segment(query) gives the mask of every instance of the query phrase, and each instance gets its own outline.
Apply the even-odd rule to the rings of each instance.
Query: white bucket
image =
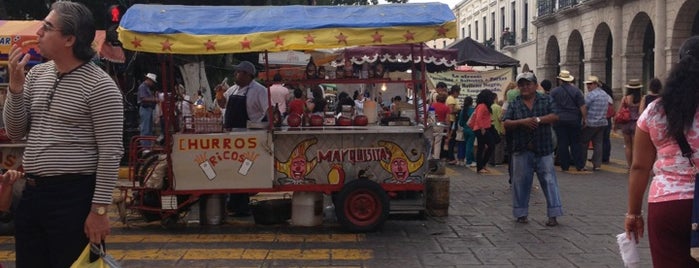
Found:
[[[223,197],[220,193],[207,196],[206,204],[206,223],[209,225],[217,225],[222,224],[223,218]]]
[[[292,199],[292,216],[291,221],[293,225],[302,226],[316,226],[322,224],[323,218],[323,197],[321,192],[294,192]]]

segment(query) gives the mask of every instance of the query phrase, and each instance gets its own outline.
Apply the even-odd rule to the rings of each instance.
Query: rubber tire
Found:
[[[379,184],[367,179],[356,179],[344,185],[342,189],[337,195],[335,199],[335,209],[338,222],[348,231],[353,232],[367,232],[374,231],[381,227],[388,217],[390,212],[389,199],[388,195]]]

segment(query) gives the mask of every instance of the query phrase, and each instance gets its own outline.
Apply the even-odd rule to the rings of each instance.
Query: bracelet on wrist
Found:
[[[643,219],[643,215],[642,213],[640,214],[632,214],[626,213],[625,216],[628,219],[636,220],[641,219]]]

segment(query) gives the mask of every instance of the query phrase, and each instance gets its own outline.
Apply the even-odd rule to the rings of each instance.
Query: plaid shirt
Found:
[[[606,126],[607,122],[606,115],[608,107],[608,96],[601,88],[597,87],[589,92],[585,97],[585,101],[587,110],[587,126],[592,127],[599,127]]]
[[[506,131],[513,136],[513,145],[512,149],[516,152],[529,150],[533,152],[538,156],[544,156],[553,153],[553,148],[551,124],[545,124],[541,123],[534,131],[524,127],[511,128]],[[532,117],[540,117],[553,114],[552,101],[549,96],[537,92],[535,100],[531,110],[526,106],[520,96],[517,96],[516,99],[508,104],[508,108],[504,116],[504,120],[515,120]]]

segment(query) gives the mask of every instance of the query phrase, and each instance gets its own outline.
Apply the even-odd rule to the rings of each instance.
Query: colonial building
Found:
[[[457,18],[458,39],[468,37],[485,44],[490,45],[497,50],[520,61],[519,73],[524,67],[533,71],[537,69],[536,28],[532,23],[536,13],[536,0],[465,0],[457,4],[453,10]]]
[[[665,78],[672,64],[677,61],[679,48],[684,40],[693,35],[699,35],[699,0],[539,0],[537,4],[537,17],[533,23],[537,28],[536,40],[537,44],[536,55],[539,60],[536,71],[540,79],[554,79],[561,69],[568,69],[576,78],[579,84],[587,75],[594,75],[612,86],[617,96],[621,95],[623,86],[627,80],[636,78],[644,80],[644,85],[654,77]]]

